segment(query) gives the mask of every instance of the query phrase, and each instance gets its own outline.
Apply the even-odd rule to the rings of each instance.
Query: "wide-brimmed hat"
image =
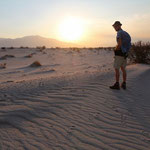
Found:
[[[115,23],[111,26],[114,26],[118,25],[122,26],[123,25],[119,22],[121,21],[115,21]]]

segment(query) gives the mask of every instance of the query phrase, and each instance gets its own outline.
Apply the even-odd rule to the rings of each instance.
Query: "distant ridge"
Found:
[[[20,38],[13,39],[7,38],[0,38],[0,47],[18,47],[22,46],[27,47],[35,47],[39,46],[54,47],[78,47],[79,45],[71,43],[64,42],[49,38],[42,37],[37,35],[33,36],[27,36]]]

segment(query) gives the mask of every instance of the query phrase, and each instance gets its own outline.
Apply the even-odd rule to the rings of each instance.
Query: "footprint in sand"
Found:
[[[88,119],[92,121],[99,118],[100,113],[98,112],[94,112],[96,113],[90,113],[88,118],[90,118]]]
[[[75,128],[75,126],[71,126],[69,129],[69,131],[67,131],[67,135],[70,136],[71,136]]]
[[[150,134],[147,132],[143,130],[142,132],[142,136],[143,135],[150,138]]]
[[[150,144],[150,133],[146,132],[147,131],[142,130],[142,134],[144,137],[145,138],[141,137],[141,140],[149,144]]]
[[[126,125],[127,116],[123,114],[121,114],[121,126],[126,127],[127,123]]]

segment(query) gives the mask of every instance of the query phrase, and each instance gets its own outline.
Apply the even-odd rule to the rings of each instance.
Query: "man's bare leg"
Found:
[[[119,82],[120,74],[119,69],[115,69],[116,82]]]
[[[121,86],[123,89],[126,89],[126,82],[127,76],[126,69],[123,67],[121,67],[121,68],[123,75],[123,82]]]
[[[123,82],[126,82],[127,76],[126,69],[123,67],[121,67],[121,68],[123,75]]]
[[[115,69],[115,71],[116,83],[112,86],[110,86],[111,89],[115,89],[120,90],[119,80],[120,74],[119,69]]]

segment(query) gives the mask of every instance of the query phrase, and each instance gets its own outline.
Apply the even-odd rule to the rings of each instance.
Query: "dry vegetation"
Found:
[[[35,55],[37,53],[32,53],[23,57],[28,58],[32,58],[34,54]]]
[[[6,67],[6,63],[2,63],[4,64],[0,64],[0,69],[5,69]]]
[[[38,67],[42,66],[40,62],[38,61],[33,62],[30,66],[31,67]]]
[[[26,56],[24,57],[26,58],[32,58],[32,56],[34,55],[30,54]]]
[[[6,56],[2,56],[0,59],[3,60],[7,59],[8,58],[14,58],[16,56],[12,55],[4,55]]]
[[[130,52],[129,55],[130,62],[135,63],[137,63],[150,64],[150,42],[145,43],[140,41],[139,42],[132,44],[132,47]]]

